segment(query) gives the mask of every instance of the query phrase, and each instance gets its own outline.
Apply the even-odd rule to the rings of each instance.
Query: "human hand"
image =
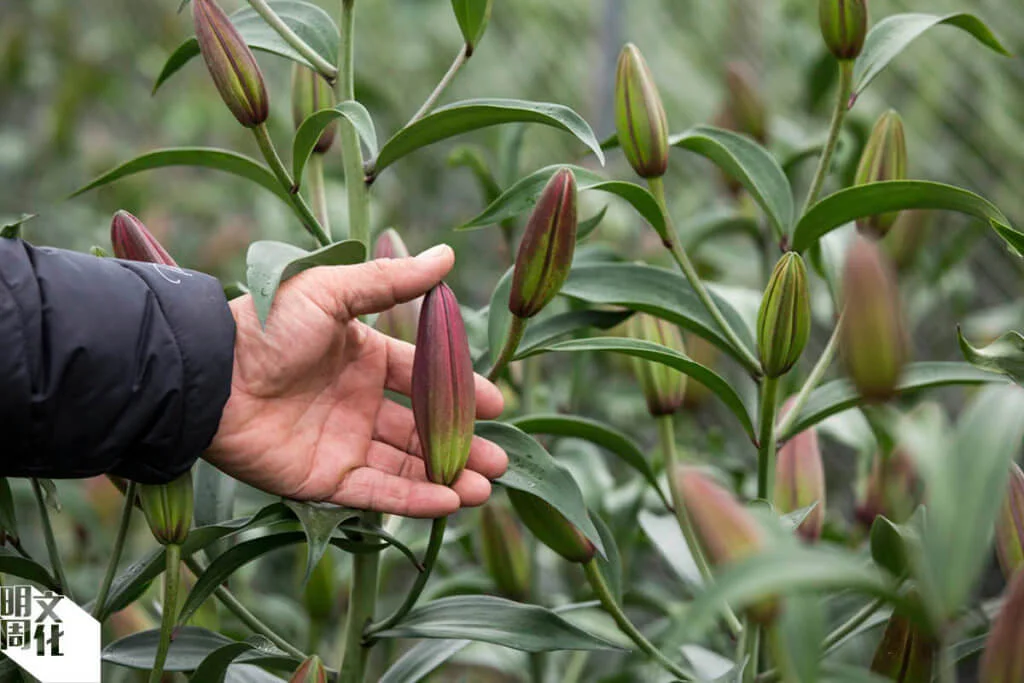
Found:
[[[332,502],[343,506],[418,517],[436,517],[485,502],[491,491],[490,481],[505,472],[508,458],[500,447],[476,436],[466,469],[451,488],[427,481],[412,411],[384,397],[384,389],[406,395],[410,393],[414,346],[381,334],[358,320],[358,316],[381,311],[422,295],[441,280],[454,265],[454,253],[443,244],[413,258],[383,259],[352,266],[321,267],[305,271],[280,286],[264,331],[261,327],[250,296],[239,297],[230,304],[237,326],[232,389],[215,437],[204,458],[228,474],[265,491],[294,499]],[[483,377],[476,376],[477,417],[486,419],[500,416],[504,405],[500,391]]]

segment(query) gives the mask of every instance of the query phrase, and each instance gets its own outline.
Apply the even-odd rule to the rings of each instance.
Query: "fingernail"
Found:
[[[440,258],[446,251],[450,251],[452,249],[449,245],[442,243],[443,244],[436,245],[418,254],[416,258],[421,259],[433,259]]]

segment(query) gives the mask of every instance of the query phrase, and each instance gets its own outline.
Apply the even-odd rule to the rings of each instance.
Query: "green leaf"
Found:
[[[33,560],[23,557],[7,547],[0,546],[0,573],[6,574],[30,581],[51,590],[61,591],[60,583],[52,577],[47,569]]]
[[[975,347],[967,341],[958,326],[957,334],[960,347],[965,358],[971,364],[988,371],[1001,373],[1009,377],[1018,384],[1024,384],[1024,336],[1014,331],[1007,332],[985,347]]]
[[[306,569],[302,583],[303,588],[326,551],[334,532],[341,523],[355,514],[352,510],[338,506],[326,504],[285,500],[284,503],[289,507],[299,520],[306,535],[307,546]]]
[[[339,54],[340,34],[329,14],[315,5],[301,0],[269,0],[268,4],[287,26],[315,52],[329,63],[335,63]],[[232,14],[231,21],[250,48],[281,56],[316,70],[308,61],[289,44],[251,8],[247,7]],[[157,91],[167,80],[200,53],[197,39],[193,37],[186,41],[175,50],[165,64],[154,85],[153,92]]]
[[[252,650],[253,646],[245,642],[235,642],[223,646],[213,651],[205,657],[194,673],[190,680],[196,683],[222,683],[229,668],[236,659],[243,654]]]
[[[544,346],[561,337],[588,328],[604,330],[612,329],[633,315],[632,311],[615,311],[584,309],[561,313],[531,321],[520,344],[516,359],[524,357],[532,350]]]
[[[468,646],[472,641],[464,640],[426,640],[417,644],[405,652],[379,679],[378,683],[416,683],[422,680]]]
[[[455,596],[434,601],[415,608],[396,627],[376,634],[381,638],[463,639],[490,643],[528,652],[543,652],[561,650],[619,650],[617,645],[578,628],[557,614],[540,606],[524,604],[492,596]]]
[[[13,495],[8,478],[0,478],[0,532],[16,540],[20,538]]]
[[[0,224],[0,238],[13,239],[21,237],[23,225],[37,217],[38,214],[23,213],[19,217],[11,219],[6,218],[2,219],[2,224]]]
[[[669,144],[689,150],[710,160],[735,180],[743,185],[764,211],[779,237],[789,234],[794,218],[794,203],[791,185],[780,165],[768,151],[751,139],[734,132],[709,126],[699,126],[681,134],[670,137]]]
[[[936,26],[948,25],[969,33],[981,43],[999,54],[1011,56],[1009,52],[981,19],[971,13],[955,13],[940,16],[920,13],[908,13],[888,16],[873,26],[867,36],[863,49],[855,63],[853,97],[857,97],[891,61],[923,33]]]
[[[471,55],[485,32],[491,13],[492,0],[452,0],[452,8],[466,44],[467,48],[466,55]]]
[[[653,488],[667,508],[671,509],[671,504],[659,484],[657,477],[640,448],[629,436],[601,422],[583,417],[551,414],[549,415],[529,415],[512,420],[511,424],[529,434],[543,434],[584,439],[604,448],[617,455],[628,465],[640,473]]]
[[[622,560],[615,537],[607,523],[597,514],[593,514],[592,518],[602,540],[606,553],[606,557],[597,557],[596,561],[601,573],[606,580],[617,603],[622,605],[623,587],[623,571]]]
[[[901,393],[952,385],[973,385],[989,383],[1005,383],[1005,378],[998,374],[977,369],[966,363],[948,362],[924,362],[907,365],[896,390]],[[779,440],[784,441],[831,416],[864,403],[854,386],[847,379],[838,379],[823,385],[812,392],[799,416],[787,433],[779,436]]]
[[[225,636],[198,627],[185,626],[175,629],[175,636],[171,641],[165,668],[169,672],[193,671],[199,667],[205,658],[215,651],[235,643]],[[153,668],[159,637],[159,629],[152,629],[129,635],[106,646],[102,652],[102,661],[133,669],[148,670]]]
[[[378,151],[375,127],[368,111],[358,102],[353,100],[339,103],[332,108],[315,112],[303,121],[296,132],[293,142],[293,173],[295,185],[300,185],[305,167],[323,131],[333,122],[340,118],[345,118],[352,124],[372,158]]]
[[[599,225],[603,220],[609,207],[606,205],[596,214],[590,218],[579,221],[577,228],[577,242],[586,239]]]
[[[675,517],[670,515],[656,515],[646,510],[641,510],[637,519],[640,528],[668,565],[687,586],[700,588],[703,584],[703,579],[695,560]]]
[[[920,544],[920,537],[916,529],[909,525],[898,525],[880,514],[872,523],[870,531],[870,548],[872,557],[875,563],[889,571],[894,577],[901,578],[907,574],[910,568],[910,553],[915,551],[912,546]]]
[[[730,383],[713,371],[688,357],[669,348],[652,342],[627,338],[599,337],[562,342],[534,349],[530,355],[554,352],[610,351],[663,364],[676,369],[699,382],[720,398],[740,422],[741,426],[751,440],[755,440],[754,429],[750,414],[743,400]]]
[[[755,218],[731,210],[723,211],[719,210],[696,216],[685,224],[681,225],[679,229],[680,238],[685,249],[690,252],[695,252],[707,241],[713,238],[730,235],[740,235],[748,237],[756,244],[761,245],[761,232],[758,222]]]
[[[995,206],[983,198],[967,190],[953,186],[928,181],[904,180],[873,183],[841,190],[817,202],[798,222],[793,235],[792,249],[801,253],[814,245],[820,238],[835,229],[859,218],[908,209],[927,209],[951,211],[967,214],[983,221],[986,225],[999,224],[1001,228],[1000,234],[1006,239],[1003,230],[1012,233],[1016,238],[1024,240],[1024,235],[1010,227],[1009,219]]]
[[[513,268],[509,268],[499,281],[492,293],[488,310],[488,350],[491,365],[499,357],[512,322],[512,314],[508,305],[512,284]]]
[[[319,266],[349,265],[363,262],[366,255],[366,247],[359,240],[348,240],[330,245],[310,252],[286,243],[265,240],[251,244],[247,254],[247,283],[261,324],[265,324],[278,288],[286,280],[308,269]]]
[[[141,155],[105,173],[71,194],[69,198],[73,198],[88,191],[111,183],[115,181],[144,171],[177,166],[191,166],[207,168],[226,172],[250,180],[273,193],[284,202],[288,202],[286,191],[269,170],[251,158],[229,151],[211,148],[169,148],[155,151]]]
[[[493,442],[505,450],[509,458],[509,469],[496,482],[504,486],[525,492],[543,500],[556,509],[591,541],[601,555],[605,557],[605,550],[600,536],[589,515],[580,488],[570,473],[561,465],[535,440],[513,425],[496,422],[477,422],[476,434]]]
[[[372,163],[371,177],[375,177],[384,169],[399,159],[421,148],[450,137],[482,128],[511,122],[534,122],[562,129],[572,134],[594,151],[603,164],[603,154],[590,126],[574,111],[561,105],[508,99],[473,99],[454,103],[436,110],[412,124],[400,130],[384,144],[377,158]]]

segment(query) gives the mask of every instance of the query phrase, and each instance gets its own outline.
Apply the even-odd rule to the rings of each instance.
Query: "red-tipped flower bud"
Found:
[[[734,62],[728,65],[726,73],[727,99],[727,120],[732,123],[732,128],[738,132],[746,134],[763,144],[767,140],[768,128],[767,111],[764,100],[756,85],[756,77],[750,68],[744,63]]]
[[[515,264],[509,302],[509,310],[518,318],[529,318],[537,314],[555,297],[568,276],[575,251],[577,224],[577,186],[572,170],[562,169],[555,173],[545,187],[530,217],[521,241]]]
[[[269,116],[269,102],[263,76],[252,52],[227,15],[213,0],[193,0],[193,18],[200,51],[220,95],[237,120],[244,126],[251,128],[263,124]]]
[[[176,263],[159,242],[138,218],[126,211],[121,210],[114,215],[111,227],[111,240],[115,256],[122,259],[166,265],[177,267]]]
[[[638,175],[645,178],[660,177],[666,172],[669,152],[667,119],[656,84],[645,60],[637,47],[627,43],[620,54],[617,66],[615,96],[617,137],[628,161]]]
[[[511,599],[521,601],[526,599],[529,591],[531,570],[529,554],[520,528],[506,506],[492,502],[483,507],[480,531],[480,543],[484,564],[502,595]]]
[[[634,358],[633,363],[634,370],[646,400],[649,412],[654,416],[670,415],[676,412],[681,406],[684,400],[687,381],[686,375],[673,368],[660,363]],[[681,354],[686,354],[682,334],[677,326],[664,320],[645,313],[637,313],[631,317],[627,323],[629,337],[662,345]]]
[[[871,664],[871,671],[897,683],[931,683],[936,649],[936,643],[904,616],[894,613],[890,618]]]
[[[1024,563],[1024,472],[1016,463],[1012,463],[1006,495],[996,525],[996,547],[998,560],[1005,578],[1008,582]]]
[[[475,379],[466,332],[457,300],[451,289],[442,282],[429,291],[425,296],[420,316],[412,377],[412,406],[428,478],[434,483],[450,485],[457,479],[466,465],[473,436],[475,413]]]
[[[513,489],[508,489],[508,497],[520,519],[536,538],[568,561],[582,564],[590,561],[596,553],[596,548],[575,525],[570,522],[556,509],[545,501],[533,495]]]
[[[1002,608],[989,633],[984,652],[981,659],[979,681],[986,683],[1018,683],[1024,679],[1024,572],[1017,572],[1011,580]]]
[[[316,72],[309,68],[297,63],[292,66],[292,111],[294,124],[297,129],[309,116],[319,111],[333,107],[335,103],[334,91],[328,82]],[[321,134],[314,148],[314,153],[325,154],[331,147],[336,135],[336,121],[327,126]]]
[[[811,543],[820,539],[825,517],[826,491],[824,470],[817,432],[813,427],[794,436],[782,446],[777,455],[774,497],[774,505],[779,513],[788,513],[815,505],[797,529],[797,533]],[[781,415],[785,415],[791,408],[795,399],[791,399],[784,405]]]
[[[797,361],[805,348],[810,332],[810,305],[805,266],[801,257],[795,252],[786,252],[776,265],[763,297],[759,311],[757,324],[760,361],[766,376],[774,378],[785,374]]]
[[[289,683],[327,683],[327,672],[321,660],[318,656],[314,655],[304,661],[295,671],[289,679]]]
[[[882,115],[876,123],[862,154],[853,184],[858,186],[878,182],[902,180],[907,177],[908,156],[902,119],[893,109]],[[862,218],[857,221],[858,229],[865,233],[881,237],[885,235],[895,223],[900,214],[898,211]]]
[[[376,328],[383,333],[394,338],[411,343],[415,342],[417,324],[422,304],[422,296],[411,301],[398,304],[380,314],[375,324]],[[409,256],[408,250],[399,234],[396,230],[389,228],[381,233],[376,240],[373,253],[373,259],[396,258],[405,258]]]
[[[838,60],[854,60],[860,55],[868,30],[868,13],[867,0],[819,0],[819,18],[822,35],[829,50]]]
[[[895,275],[887,259],[874,241],[858,237],[848,252],[843,279],[844,318],[842,323],[840,346],[848,374],[863,397],[872,401],[885,401],[893,396],[908,355],[908,345],[900,302],[900,294]]]
[[[898,446],[886,459],[879,453],[875,453],[861,502],[856,507],[856,517],[866,527],[870,527],[876,517],[881,515],[897,523],[905,523],[924,499],[923,484],[912,457],[906,449]]]
[[[158,542],[163,545],[180,545],[187,539],[193,517],[193,483],[190,471],[166,485],[139,485],[138,490],[138,500],[152,533]]]

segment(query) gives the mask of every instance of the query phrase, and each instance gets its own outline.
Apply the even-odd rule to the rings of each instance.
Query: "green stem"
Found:
[[[582,566],[590,584],[603,606],[619,627],[621,631],[631,639],[641,650],[655,660],[669,672],[681,680],[686,681],[693,680],[687,673],[653,645],[634,625],[616,602],[595,560],[593,558]]]
[[[45,495],[38,480],[33,478],[32,483],[33,490],[39,507],[48,555],[56,578],[60,585],[61,592],[70,600],[75,601],[71,591],[71,587],[68,582],[58,548],[52,524],[46,504]]]
[[[759,663],[761,633],[761,629],[753,622],[748,618],[744,621],[743,656],[746,661],[746,665],[743,671],[742,683],[753,683],[757,675],[757,671]]]
[[[580,681],[591,653],[588,651],[577,651],[572,654],[569,661],[564,670],[561,683],[577,683]]]
[[[135,504],[137,483],[129,480],[124,496],[122,511],[112,551],[102,583],[94,603],[92,614],[94,618],[99,619],[105,605],[122,554],[130,524],[132,514]]]
[[[315,216],[322,227],[329,240],[331,239],[331,232],[329,214],[324,177],[324,162],[323,155],[314,152],[308,161],[306,175],[308,182],[309,193],[313,206]]]
[[[166,557],[166,570],[164,578],[164,591],[159,641],[154,664],[149,677],[149,683],[159,683],[162,676],[171,641],[171,637],[177,621],[177,603],[181,574],[181,546],[176,544],[170,544],[165,547]]]
[[[819,159],[818,165],[807,195],[801,215],[805,214],[818,198],[830,169],[831,162],[839,137],[846,114],[849,108],[849,101],[852,89],[853,72],[854,60],[843,60],[838,62],[839,70],[839,88],[828,135],[825,146]]]
[[[530,679],[532,683],[545,683],[546,677],[546,660],[541,652],[529,653],[529,662],[531,675]]]
[[[864,607],[828,635],[823,642],[822,646],[822,650],[825,655],[829,654],[851,634],[886,604],[886,600],[879,598],[870,603]]]
[[[648,178],[648,185],[664,216],[670,237],[666,246],[701,302],[714,320],[730,344],[739,353],[741,362],[753,376],[759,377],[762,373],[759,361],[739,338],[735,331],[726,320],[696,271],[686,252],[681,245],[673,227],[666,203],[663,180],[659,178]]]
[[[811,393],[818,385],[833,361],[838,345],[843,316],[841,315],[824,350],[795,398],[793,403],[776,430],[779,441],[785,441],[793,436],[790,432]]]
[[[415,606],[432,572],[442,546],[448,517],[441,517],[433,520],[428,544],[422,564],[422,570],[417,576],[413,585],[402,604],[388,617],[377,623],[371,625],[365,631],[364,642],[373,643],[373,636],[398,624]]]
[[[429,113],[445,90],[471,55],[470,49],[467,43],[460,50],[447,71],[432,92],[406,125],[406,127],[414,123]]]
[[[537,413],[536,397],[536,388],[540,383],[541,361],[541,357],[531,357],[523,360],[523,375],[521,397],[521,412],[527,415]]]
[[[516,352],[525,332],[527,324],[527,320],[523,318],[513,315],[505,340],[504,344],[488,375],[488,379],[493,382],[497,379],[514,357]]]
[[[379,553],[356,554],[353,558],[353,570],[345,628],[344,642],[338,683],[363,683],[369,647],[364,647],[364,628],[371,623],[375,612],[378,587]],[[368,526],[379,526],[381,522],[381,513],[363,511],[361,522]]]
[[[317,241],[321,247],[330,244],[330,239],[324,231],[303,198],[298,194],[298,190],[278,154],[267,129],[265,123],[252,129],[261,152],[281,186],[285,191],[288,202],[304,226]]]
[[[776,452],[776,432],[775,425],[779,378],[766,378],[762,382],[760,406],[760,425],[758,445],[758,487],[757,494],[760,499],[770,501],[772,496],[774,473],[774,464]]]
[[[338,69],[332,64],[323,58],[295,33],[273,10],[265,0],[248,0],[248,3],[259,16],[280,35],[282,39],[292,47],[303,57],[330,83],[334,83],[338,76]]]
[[[339,123],[339,140],[343,158],[343,165],[348,204],[349,226],[349,238],[358,240],[369,248],[370,244],[370,233],[369,190],[363,166],[363,157],[358,134],[354,126],[347,118],[343,117]],[[354,10],[355,0],[342,0],[341,15],[341,48],[339,58],[338,101],[355,101],[354,88]]]
[[[674,473],[678,465],[673,415],[669,414],[657,417],[663,455],[675,516],[700,573],[705,582],[710,582],[712,578],[711,568],[706,558],[686,509],[681,491],[677,485]],[[730,607],[726,604],[724,617],[730,631],[735,636],[741,633],[742,625]]]

